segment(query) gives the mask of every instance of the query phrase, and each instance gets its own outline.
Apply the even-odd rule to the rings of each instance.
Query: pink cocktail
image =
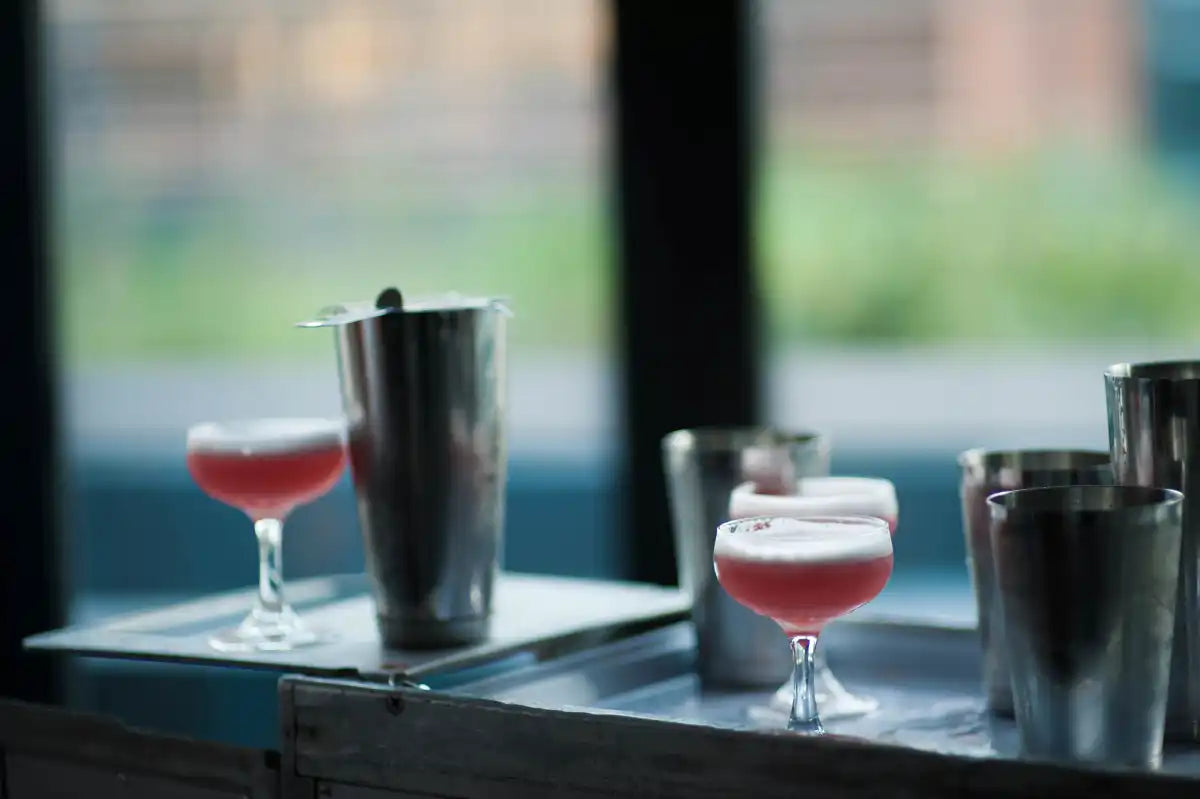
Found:
[[[714,546],[714,567],[721,586],[738,602],[776,622],[790,638],[795,664],[789,729],[807,732],[822,733],[816,703],[814,649],[824,624],[870,601],[881,591],[891,574],[893,560],[891,536],[885,521],[864,517],[826,517],[799,519],[784,517],[755,517],[731,521],[719,526]]]
[[[715,563],[722,585],[743,604],[760,614],[774,619],[790,634],[818,635],[829,620],[846,614],[874,598],[886,583],[892,570],[891,554],[873,559],[825,563],[767,563],[733,557],[715,558]],[[804,586],[802,591],[795,590],[798,585]]]
[[[346,462],[342,423],[334,420],[294,418],[198,424],[189,430],[187,441],[187,465],[196,483],[211,497],[244,511],[253,520],[260,553],[258,601],[247,618],[235,629],[220,633],[209,641],[213,647],[223,651],[284,650],[316,642],[320,637],[308,628],[284,601],[281,554],[282,523],[290,511],[327,493],[338,481]]]
[[[282,517],[295,507],[313,500],[328,492],[339,478],[345,464],[345,451],[340,443],[295,453],[229,453],[196,451],[188,453],[187,464],[195,482],[210,496],[244,511],[253,518]]]
[[[834,476],[805,478],[791,481],[786,493],[773,484],[766,486],[748,481],[736,487],[730,495],[729,515],[732,519],[760,516],[803,518],[817,516],[868,516],[884,520],[894,535],[898,521],[899,507],[894,485],[887,479],[866,477]],[[879,705],[874,699],[853,694],[844,687],[830,669],[823,655],[816,657],[816,686],[827,718],[858,716],[874,711]],[[791,707],[793,692],[791,686],[785,684],[772,696],[771,705],[775,712],[786,712]]]

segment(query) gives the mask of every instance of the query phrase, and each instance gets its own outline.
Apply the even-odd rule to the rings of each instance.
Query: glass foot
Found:
[[[806,722],[800,721],[789,721],[787,725],[787,729],[792,732],[804,735],[824,735],[825,731],[821,723],[820,719],[815,719]]]
[[[868,697],[861,697],[851,693],[834,676],[827,666],[818,666],[814,679],[816,686],[817,703],[820,709],[821,717],[826,720],[855,717],[869,714],[877,710],[879,705],[877,701]],[[771,712],[787,716],[790,712],[792,697],[791,683],[782,686],[775,692],[769,703]]]
[[[237,627],[219,632],[209,639],[209,644],[213,649],[223,652],[274,651],[287,651],[327,641],[330,637],[312,630],[295,613],[289,606],[280,611],[271,613],[255,609]]]

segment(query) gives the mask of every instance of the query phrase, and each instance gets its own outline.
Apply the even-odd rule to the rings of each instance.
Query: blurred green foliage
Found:
[[[62,186],[57,231],[61,326],[66,354],[74,363],[137,358],[309,358],[326,356],[328,344],[291,325],[331,302],[368,298],[385,285],[395,284],[410,294],[450,289],[510,296],[518,318],[511,328],[515,346],[525,349],[583,349],[603,346],[610,336],[612,248],[606,207],[593,179],[514,181],[475,197],[469,185],[454,193],[395,189],[387,179],[330,187],[337,208],[296,202],[306,188],[272,185],[254,193],[199,196],[141,189],[94,177]],[[1200,334],[1200,198],[1142,160],[1056,155],[1005,162],[847,160],[808,152],[771,159],[763,169],[757,215],[761,280],[771,342],[905,343],[968,340],[992,342],[1160,337],[1182,339]]]
[[[332,348],[327,334],[296,329],[293,324],[336,302],[371,299],[385,286],[396,285],[409,296],[453,291],[509,297],[518,321],[510,327],[514,347],[593,348],[608,338],[610,240],[599,202],[579,185],[525,186],[487,204],[499,210],[485,214],[441,198],[354,195],[332,211],[263,213],[271,199],[206,201],[182,210],[182,220],[153,219],[162,199],[145,198],[122,211],[106,206],[102,198],[80,198],[61,212],[59,304],[65,354],[74,363],[162,357],[207,358],[324,358]]]
[[[844,162],[810,156],[777,161],[764,171],[758,220],[762,286],[770,316],[770,337],[787,341],[890,342],[1095,340],[1109,338],[1187,338],[1200,334],[1200,317],[1194,310],[1200,297],[1200,197],[1141,159],[1115,160],[1056,154],[1042,158],[984,164],[946,161]]]

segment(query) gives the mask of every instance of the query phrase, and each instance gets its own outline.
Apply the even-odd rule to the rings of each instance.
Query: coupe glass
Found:
[[[750,481],[736,487],[730,497],[730,519],[758,516],[774,516],[798,518],[839,515],[867,516],[883,519],[894,534],[898,521],[898,503],[894,485],[887,479],[837,476],[804,478],[794,482],[792,492],[763,491],[762,486]],[[816,657],[815,683],[827,719],[865,715],[877,709],[878,701],[854,694],[844,687],[831,670],[822,653]],[[771,697],[769,713],[786,713],[791,706],[793,693],[792,686],[785,684]]]
[[[789,638],[794,664],[788,729],[807,734],[823,734],[817,706],[814,657],[819,634],[826,623],[876,598],[890,577],[893,561],[891,537],[887,523],[875,518],[846,516],[798,519],[786,517],[754,517],[726,522],[718,528],[714,548],[714,568],[720,584],[732,598],[757,613],[775,621]]]
[[[305,418],[280,418],[201,423],[190,428],[187,437],[187,466],[194,480],[209,496],[245,512],[252,520],[259,547],[258,599],[248,615],[238,626],[210,637],[210,646],[223,652],[282,651],[316,643],[322,638],[302,621],[284,600],[282,564],[282,523],[290,511],[327,493],[337,482],[346,464],[343,423],[337,420]]]

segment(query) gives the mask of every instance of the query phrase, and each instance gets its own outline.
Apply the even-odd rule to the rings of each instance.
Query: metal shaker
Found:
[[[793,665],[786,648],[780,645],[778,625],[734,601],[720,586],[714,575],[713,546],[718,525],[729,520],[730,497],[734,488],[750,479],[767,490],[791,492],[798,478],[828,475],[830,453],[827,438],[815,433],[782,431],[763,427],[704,427],[674,431],[663,438],[662,446],[673,529],[680,587],[691,596],[698,643],[698,672],[705,685],[777,685],[786,679]]]
[[[507,455],[505,430],[506,308],[496,300],[451,296],[406,304],[397,289],[387,289],[373,305],[335,306],[301,327],[334,327],[351,468],[380,637],[392,648],[436,648],[477,642],[487,636],[503,535]]]
[[[958,460],[961,471],[960,491],[968,570],[976,600],[983,659],[983,682],[989,710],[1004,716],[1013,715],[1012,695],[1000,607],[996,597],[995,577],[989,534],[990,522],[987,498],[997,492],[1015,489],[1070,485],[1090,485],[1111,483],[1111,472],[1108,452],[1085,450],[995,450],[973,449],[961,453]]]
[[[1172,645],[1183,497],[1178,491],[1136,486],[1063,486],[1002,492],[988,498],[992,521],[991,538],[1021,749],[1029,757],[1150,768],[1160,765]]]
[[[1176,627],[1165,730],[1169,739],[1200,741],[1200,363],[1187,361],[1113,365],[1105,373],[1110,444],[1115,477],[1119,483],[1176,488],[1184,493],[1183,526],[1175,623]]]

